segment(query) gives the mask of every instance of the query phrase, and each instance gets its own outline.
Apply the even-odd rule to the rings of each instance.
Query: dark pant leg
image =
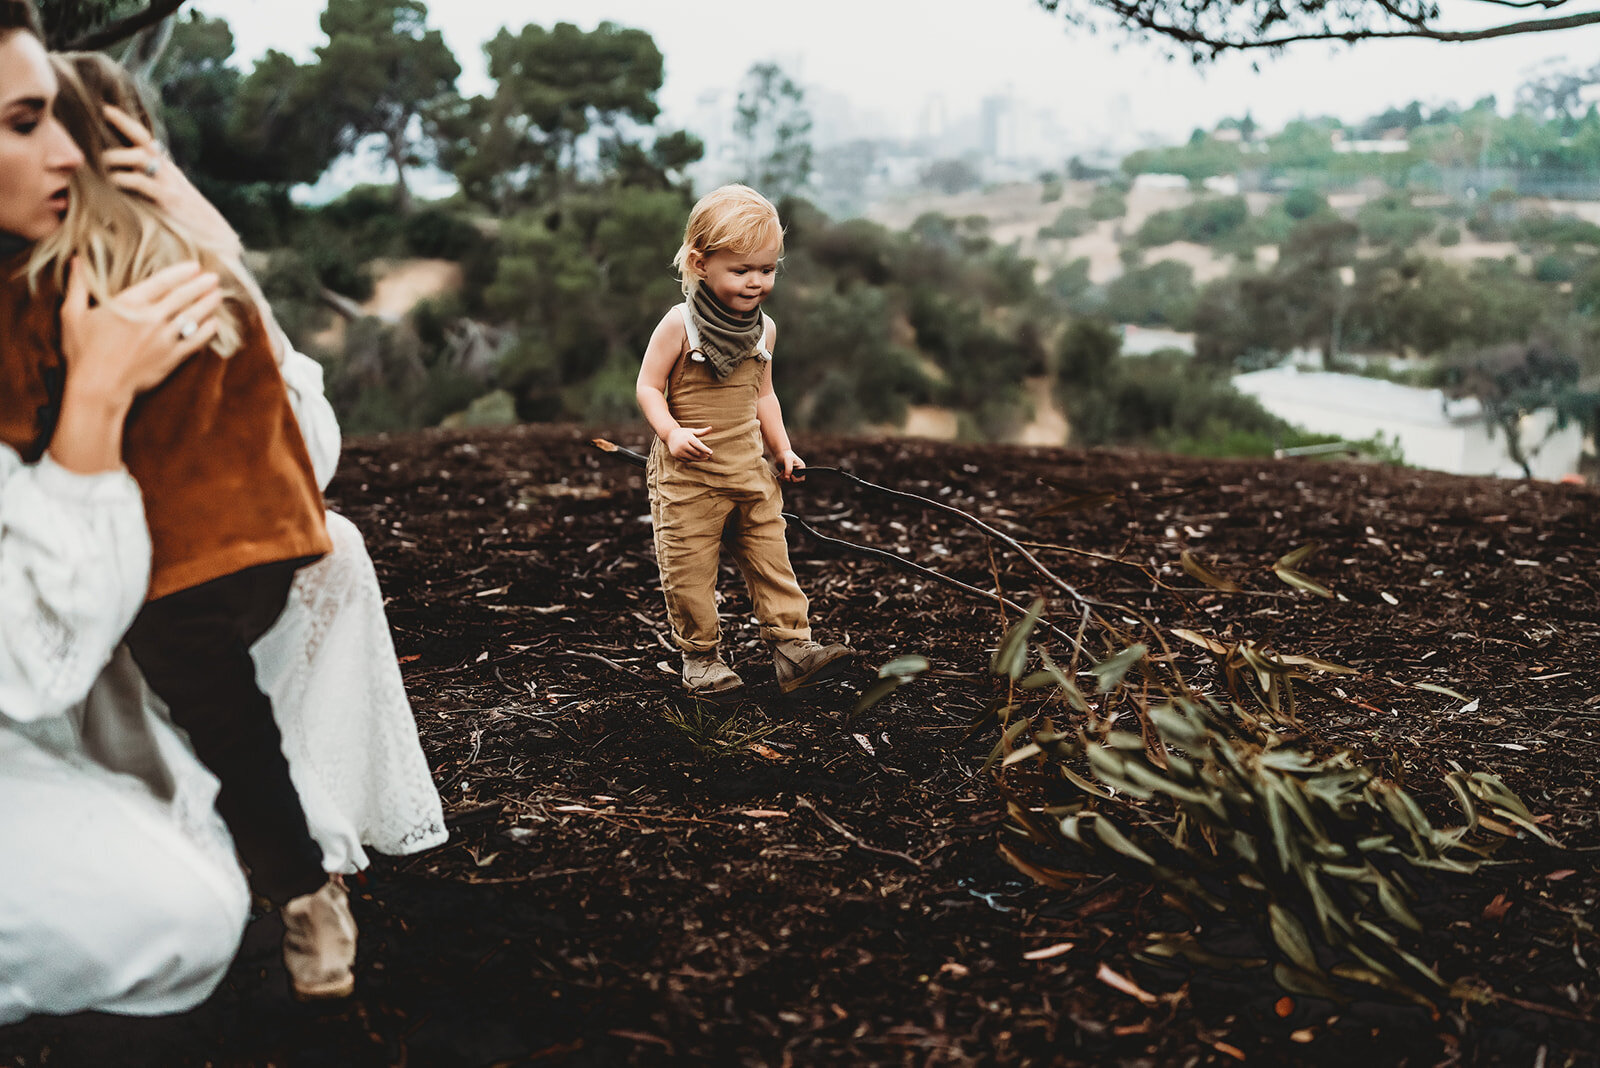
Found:
[[[146,604],[125,639],[148,684],[168,704],[174,721],[187,732],[198,757],[220,780],[217,809],[231,831],[255,892],[276,904],[316,890],[325,882],[321,850],[311,838],[298,794],[291,782],[270,700],[258,687],[250,647],[282,613],[298,561],[253,567]]]

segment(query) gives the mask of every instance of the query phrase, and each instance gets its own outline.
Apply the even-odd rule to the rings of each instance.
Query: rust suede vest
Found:
[[[323,555],[331,549],[325,525],[324,504],[264,325],[252,306],[242,322],[243,344],[226,360],[208,349],[190,358],[161,384],[135,401],[124,432],[123,460],[142,491],[153,550],[150,601],[256,565]],[[65,366],[61,355],[59,317],[63,294],[47,279],[31,294],[21,271],[26,255],[0,262],[0,440],[34,461],[43,451],[53,430]]]

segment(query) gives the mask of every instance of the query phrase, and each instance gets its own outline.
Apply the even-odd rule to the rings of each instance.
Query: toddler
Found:
[[[778,479],[798,481],[805,464],[792,448],[773,388],[771,362],[777,327],[760,309],[772,290],[783,247],[783,230],[774,206],[752,188],[728,184],[704,196],[693,208],[675,262],[687,300],[668,311],[652,333],[637,380],[636,400],[656,435],[646,469],[657,557],[673,639],[683,653],[683,684],[690,695],[723,698],[744,684],[718,654],[720,631],[714,591],[720,547],[725,538],[745,578],[763,639],[771,645],[777,682],[786,693],[833,678],[854,653],[839,643],[825,646],[812,640],[807,603],[789,562]],[[763,442],[782,470],[776,477],[763,456]]]

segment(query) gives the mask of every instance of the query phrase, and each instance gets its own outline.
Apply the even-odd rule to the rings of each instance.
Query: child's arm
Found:
[[[780,402],[776,396],[772,379],[772,360],[765,361],[756,411],[766,446],[781,466],[779,477],[785,481],[803,481],[803,474],[796,474],[807,465],[793,450],[784,424]],[[775,349],[776,325],[769,319],[765,342],[769,354]]]
[[[674,457],[687,461],[711,458],[713,451],[697,436],[711,431],[713,427],[687,428],[681,426],[671,414],[665,396],[668,379],[687,342],[687,334],[680,314],[674,308],[665,315],[652,334],[636,382],[636,398],[643,415]]]

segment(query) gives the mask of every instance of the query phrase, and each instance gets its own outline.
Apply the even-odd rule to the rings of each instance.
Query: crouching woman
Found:
[[[139,491],[121,464],[122,429],[132,401],[213,340],[220,297],[217,278],[187,263],[172,267],[92,309],[82,283],[70,287],[61,320],[69,373],[50,450],[33,465],[0,446],[0,1025],[40,1012],[61,1014],[90,1009],[140,1014],[177,1011],[198,1003],[214,989],[234,955],[249,911],[249,895],[225,830],[214,814],[215,782],[164,722],[148,715],[124,688],[138,676],[112,663],[114,651],[145,598],[152,554]],[[27,4],[0,0],[0,232],[29,241],[58,221],[68,177],[82,157],[51,111],[56,82]]]

